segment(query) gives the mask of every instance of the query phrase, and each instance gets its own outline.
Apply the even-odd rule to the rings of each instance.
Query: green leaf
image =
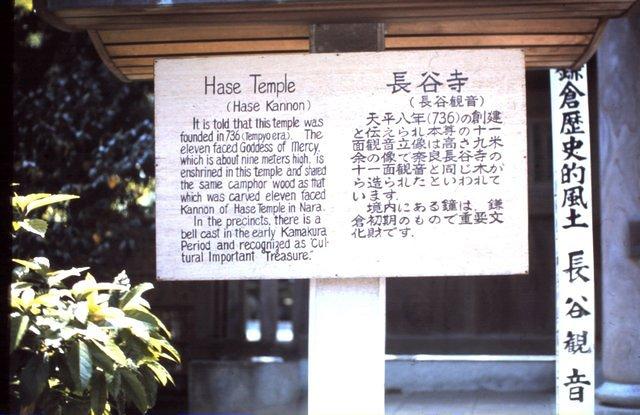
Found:
[[[52,355],[52,363],[55,367],[59,369],[55,374],[56,378],[60,381],[65,388],[71,388],[74,384],[74,379],[69,367],[68,363],[66,361],[66,349],[61,349],[61,352],[56,354]]]
[[[13,292],[12,292],[10,305],[12,309],[18,309],[24,311],[24,305],[22,300],[20,297],[22,293],[22,292],[17,293]],[[32,288],[28,288],[26,289],[30,289]]]
[[[19,282],[12,283],[11,286],[11,294],[14,295],[20,295],[20,293],[24,290],[29,288],[33,289],[34,284],[33,284],[29,282],[21,281],[17,281]]]
[[[125,355],[121,349],[114,343],[101,344],[100,342],[94,340],[93,343],[105,354],[112,360],[117,364],[121,366],[127,366],[127,359]]]
[[[73,267],[74,268],[64,270],[60,270],[47,273],[48,283],[50,287],[56,286],[60,283],[67,278],[74,276],[80,276],[82,272],[83,272],[89,269],[89,267],[83,267],[79,268]]]
[[[76,391],[81,392],[85,390],[89,384],[92,374],[93,367],[91,353],[86,343],[79,339],[77,342],[73,342],[70,347],[67,354],[67,363],[76,385]]]
[[[10,352],[12,352],[19,347],[23,337],[27,330],[29,322],[29,318],[30,317],[23,315],[19,317],[11,317],[11,337]]]
[[[121,392],[122,384],[122,379],[120,373],[120,371],[116,371],[113,375],[111,381],[108,382],[108,390],[109,394],[114,398],[112,399],[118,400]]]
[[[47,356],[42,354],[36,354],[31,357],[23,369],[20,375],[20,397],[22,405],[28,405],[37,401],[37,400],[47,386],[49,371],[49,361]]]
[[[87,321],[87,325],[84,334],[85,338],[90,340],[99,342],[102,345],[112,342],[108,329],[104,328],[92,323],[91,321]]]
[[[20,259],[12,259],[12,261],[24,267],[29,270],[35,271],[38,276],[44,276],[49,270],[49,260],[44,257],[35,257],[32,261],[28,261]],[[24,275],[21,277],[19,278],[24,278]],[[40,280],[40,278],[37,279]]]
[[[85,342],[79,340],[78,345],[79,357],[78,362],[80,385],[82,390],[85,390],[88,385],[92,375],[93,368],[91,354]]]
[[[159,318],[143,307],[138,307],[134,306],[132,307],[128,307],[125,313],[128,317],[144,322],[150,326],[155,329],[158,328],[166,338],[171,338],[171,334],[167,328]]]
[[[18,222],[19,227],[27,231],[35,234],[43,238],[44,238],[47,230],[48,226],[47,222],[41,219],[25,219]]]
[[[115,362],[104,352],[93,343],[95,342],[89,342],[88,345],[92,354],[93,361],[96,366],[101,368],[108,374],[114,372],[114,366]]]
[[[88,294],[88,293],[93,292],[97,290],[97,283],[94,277],[89,273],[87,273],[84,279],[77,282],[72,286],[72,292],[75,297]]]
[[[142,368],[141,373],[141,378],[146,394],[149,408],[155,406],[157,396],[158,384],[155,379],[153,373],[145,368]]]
[[[151,337],[148,341],[149,345],[159,351],[166,350],[169,354],[162,354],[163,357],[167,358],[176,362],[176,363],[180,363],[180,356],[178,352],[169,342],[169,341],[163,338]]]
[[[101,415],[105,412],[105,408],[107,400],[107,385],[105,376],[103,372],[96,371],[91,381],[91,408],[94,414]]]
[[[158,362],[149,360],[144,362],[144,366],[154,373],[156,379],[164,386],[166,386],[167,382],[171,382],[173,385],[173,379],[171,375],[165,367]]]
[[[21,292],[20,297],[23,306],[26,311],[27,311],[35,297],[35,291],[31,288],[26,288]]]
[[[41,270],[49,269],[50,267],[50,262],[48,258],[44,257],[34,257],[33,260],[35,263],[39,265]]]
[[[90,401],[69,400],[63,404],[62,410],[62,414],[67,415],[87,415],[90,409]]]
[[[131,333],[145,343],[149,341],[150,337],[149,329],[148,325],[138,320],[127,317],[124,317],[123,319],[128,328]]]
[[[14,195],[12,198],[12,206],[17,209],[21,211],[21,212],[25,210],[29,203],[52,195],[45,193],[33,193],[35,194],[24,195],[26,196]]]
[[[40,207],[46,206],[52,204],[58,203],[74,199],[78,199],[80,197],[75,195],[59,194],[54,195],[46,195],[45,197],[39,198],[28,203],[26,207],[26,211],[25,214],[27,214],[31,211]]]
[[[181,362],[181,358],[179,352],[167,341],[163,341],[163,347],[173,358],[173,359],[176,363],[180,363]]]
[[[52,290],[44,294],[35,297],[31,305],[32,307],[38,305],[43,305],[49,309],[56,309],[60,303],[60,299],[61,293],[56,290]]]
[[[12,259],[12,261],[26,268],[36,271],[42,270],[42,266],[35,262],[23,260],[21,259]]]
[[[134,403],[140,412],[145,413],[149,407],[148,402],[148,398],[144,387],[140,380],[138,379],[137,375],[127,370],[122,370],[121,373],[124,387],[127,392],[127,398]]]
[[[73,310],[74,315],[77,320],[82,324],[86,324],[89,312],[89,310],[88,305],[86,301],[82,301],[78,303],[77,303]]]
[[[125,311],[130,302],[132,306],[135,304],[135,299],[139,297],[145,292],[153,288],[153,284],[149,283],[143,283],[134,287],[128,292],[124,295],[120,301],[119,307]]]
[[[124,328],[128,327],[127,320],[123,311],[117,308],[113,307],[108,307],[103,304],[96,312],[92,313],[92,318],[95,320],[104,320],[108,322],[112,325],[117,328]]]

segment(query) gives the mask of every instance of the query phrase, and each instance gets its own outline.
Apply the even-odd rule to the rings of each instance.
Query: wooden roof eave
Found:
[[[168,56],[194,56],[251,53],[297,53],[309,51],[309,23],[374,21],[387,22],[385,41],[388,49],[479,48],[524,48],[527,68],[579,67],[593,55],[608,19],[625,13],[634,5],[634,0],[414,0],[341,1],[275,0],[261,1],[239,0],[169,0],[160,5],[154,0],[35,0],[36,11],[48,22],[63,30],[87,30],[98,53],[112,72],[123,81],[153,79],[153,59]]]

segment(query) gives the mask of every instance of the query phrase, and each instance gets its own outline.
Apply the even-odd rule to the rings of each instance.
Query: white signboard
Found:
[[[336,54],[244,56],[157,60],[155,68],[157,195],[156,220],[158,278],[163,279],[209,279],[435,276],[491,274],[522,274],[528,272],[528,236],[524,59],[521,50],[451,50]]]
[[[553,140],[554,190],[556,270],[556,413],[564,415],[586,415],[594,413],[595,372],[594,366],[595,346],[595,305],[592,214],[591,163],[587,72],[585,66],[577,70],[550,70]]]

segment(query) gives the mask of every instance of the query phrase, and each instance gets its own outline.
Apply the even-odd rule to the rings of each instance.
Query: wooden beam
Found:
[[[277,25],[265,24],[232,25],[226,24],[211,26],[186,26],[177,24],[171,27],[123,30],[100,30],[101,37],[106,44],[145,43],[192,41],[259,39],[302,38],[309,38],[308,24],[281,24]]]
[[[595,53],[600,39],[604,32],[605,26],[606,28],[607,19],[601,19],[599,24],[594,34],[590,43],[583,54],[579,57],[571,67],[574,69],[578,69],[588,61]]]
[[[352,1],[253,3],[236,3],[173,6],[159,5],[144,7],[71,7],[54,9],[56,14],[67,26],[84,29],[136,29],[180,24],[201,25],[224,24],[244,22],[282,22],[311,23],[319,21],[336,22],[354,21],[363,22],[378,20],[387,22],[424,20],[435,21],[470,19],[479,20],[502,19],[543,19],[558,20],[574,18],[598,18],[619,16],[628,10],[634,1],[531,0],[518,2],[484,1],[394,1],[386,0],[374,2]]]
[[[109,53],[105,49],[99,33],[95,31],[89,31],[88,33],[91,40],[98,54],[107,68],[119,79],[124,82],[128,82],[129,80],[119,69],[112,61]]]
[[[513,35],[509,36],[499,35],[471,35],[449,36],[417,36],[387,37],[385,46],[389,49],[432,48],[449,48],[464,47],[468,48],[481,47],[512,47],[535,46],[570,45],[587,45],[591,40],[591,35],[585,34],[569,34],[555,35],[546,34],[542,35]]]
[[[105,47],[109,55],[113,57],[135,56],[178,55],[216,54],[223,53],[262,52],[266,53],[278,51],[304,51],[308,49],[308,39],[278,39],[276,40],[247,40],[191,42],[179,42],[144,44],[128,44],[108,45]]]
[[[387,24],[387,36],[417,35],[468,34],[537,34],[560,33],[593,33],[598,25],[598,19],[524,19],[458,20],[435,21],[429,22],[394,22]]]
[[[152,67],[154,59],[163,57],[266,53],[289,53],[308,52],[310,32],[307,23],[320,21],[339,22],[347,19],[351,22],[387,21],[385,35],[387,49],[501,48],[512,47],[524,49],[528,68],[547,64],[577,66],[587,61],[594,53],[608,17],[625,12],[634,2],[630,0],[526,0],[519,1],[479,0],[443,0],[313,1],[284,0],[255,2],[240,0],[228,2],[210,2],[184,4],[179,0],[162,5],[144,0],[122,0],[111,6],[98,7],[89,0],[35,0],[41,12],[65,27],[89,29],[91,39],[104,62],[120,80],[153,79]]]
[[[119,67],[151,66],[153,66],[155,58],[174,57],[181,55],[154,55],[152,56],[126,57],[116,57],[111,60]],[[267,53],[271,54],[279,54],[294,53],[299,51],[276,51]],[[252,52],[239,52],[236,54],[257,54],[266,53],[268,52],[257,51]],[[204,54],[202,55],[194,54],[193,57],[202,56],[208,56],[211,54]],[[234,53],[230,52],[228,53],[220,53],[215,55],[226,55]],[[306,52],[306,50],[302,50],[301,52]]]
[[[443,10],[450,10],[456,13],[470,7],[482,9],[499,14],[515,10],[527,10],[535,12],[541,10],[566,10],[589,11],[593,10],[614,11],[626,11],[632,4],[634,0],[529,0],[513,1],[491,0],[440,0],[422,1],[418,0],[408,1],[404,0],[366,1],[257,1],[207,2],[183,4],[171,3],[160,4],[156,1],[143,2],[114,3],[106,6],[104,1],[93,2],[89,0],[82,0],[81,2],[49,0],[50,9],[66,17],[107,16],[160,15],[178,12],[185,14],[218,13],[234,13],[282,11],[291,12],[310,11],[314,12],[325,11],[376,10],[398,10],[402,9],[423,10],[429,9],[437,13]]]

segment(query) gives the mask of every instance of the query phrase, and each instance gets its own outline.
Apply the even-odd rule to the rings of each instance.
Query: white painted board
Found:
[[[526,125],[524,58],[521,50],[448,50],[329,54],[265,55],[156,60],[155,71],[157,275],[161,279],[208,279],[431,276],[521,274],[528,272]]]
[[[588,415],[594,413],[595,397],[595,318],[596,310],[593,238],[591,160],[588,95],[587,66],[583,65],[579,70],[550,70],[551,94],[555,240],[556,264],[556,413],[562,415]]]

